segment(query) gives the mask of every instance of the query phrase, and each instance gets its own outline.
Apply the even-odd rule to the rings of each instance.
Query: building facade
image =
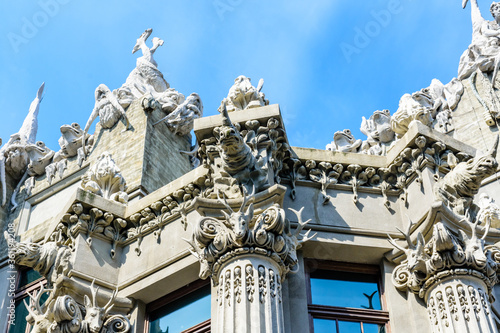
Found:
[[[202,117],[203,105],[196,92],[186,97],[168,85],[152,56],[163,41],[155,37],[151,48],[146,43],[152,32],[150,28],[140,36],[134,48],[143,52],[123,86],[113,91],[101,84],[95,91],[95,107],[84,129],[77,123],[61,126],[60,150],[53,151],[36,139],[37,118],[44,86],[40,87],[21,129],[0,148],[1,207],[0,212],[4,236],[0,243],[1,331],[12,332],[391,332],[497,332],[500,325],[500,291],[497,287],[500,269],[500,209],[495,202],[500,200],[500,187],[497,154],[500,111],[498,24],[483,19],[475,1],[471,1],[474,39],[460,60],[458,77],[445,85],[434,79],[429,87],[402,97],[397,112],[375,111],[369,119],[362,118],[361,129],[368,139],[355,139],[349,130],[336,132],[326,150],[290,147],[279,105],[269,103],[262,91],[262,79],[255,88],[246,76],[238,77],[219,107],[220,116]],[[495,20],[500,20],[500,4],[490,7]],[[87,133],[98,117],[94,134]],[[197,145],[191,147],[192,132]]]

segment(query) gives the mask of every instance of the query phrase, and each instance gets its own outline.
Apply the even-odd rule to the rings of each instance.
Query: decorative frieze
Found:
[[[414,180],[422,185],[422,168],[426,166],[432,168],[436,179],[439,178],[441,173],[446,173],[450,167],[451,159],[458,162],[468,161],[471,157],[464,153],[454,152],[441,142],[430,139],[424,136],[418,136],[414,141],[413,145],[405,148],[401,152],[388,166],[379,168],[354,164],[334,163],[312,160],[302,160],[292,157],[285,159],[283,163],[283,169],[280,174],[282,178],[288,180],[292,189],[290,194],[293,200],[295,196],[296,181],[311,181],[320,184],[323,198],[323,204],[327,204],[330,198],[326,190],[330,185],[345,185],[353,191],[353,203],[358,202],[358,189],[363,188],[377,188],[384,198],[384,206],[389,207],[388,193],[392,191],[399,194],[402,200],[406,201],[408,182]]]

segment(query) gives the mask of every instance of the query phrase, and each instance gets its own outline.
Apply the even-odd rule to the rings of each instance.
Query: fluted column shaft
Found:
[[[215,325],[211,325],[214,333],[221,333],[245,332],[252,333],[284,333],[283,309],[281,291],[281,279],[277,263],[273,260],[264,256],[256,255],[242,255],[227,261],[220,270],[217,279],[217,285],[213,287],[212,297],[216,297],[217,316]]]
[[[433,333],[474,333],[478,332],[491,333],[498,333],[493,317],[485,283],[480,279],[474,276],[465,275],[458,277],[450,277],[439,282],[428,291],[427,296],[427,309],[429,316]]]

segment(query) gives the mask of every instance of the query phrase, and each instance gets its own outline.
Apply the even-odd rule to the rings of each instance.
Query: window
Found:
[[[308,309],[310,320],[311,332],[318,333],[386,333],[388,328],[389,315],[384,306],[383,290],[380,281],[380,273],[378,267],[321,261],[317,260],[306,260],[306,271],[308,283]]]
[[[200,280],[189,285],[156,301],[150,303],[147,307],[149,327],[148,333],[205,333],[210,332],[211,300],[211,291],[209,282]]]
[[[25,333],[30,332],[31,326],[26,322],[26,318],[29,314],[28,310],[25,305],[23,300],[25,300],[28,305],[34,305],[28,295],[28,293],[34,296],[39,292],[41,284],[45,284],[45,279],[36,271],[32,269],[23,269],[19,272],[17,284],[18,286],[15,292],[14,298],[15,302],[15,324],[9,326],[8,333]],[[43,304],[48,297],[47,292],[40,296],[40,304]]]

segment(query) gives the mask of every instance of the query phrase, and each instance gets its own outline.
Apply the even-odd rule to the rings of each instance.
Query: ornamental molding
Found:
[[[229,204],[236,209],[231,200],[241,201],[243,191],[256,193],[255,199],[279,203],[280,199],[269,199],[277,193],[274,189],[282,181],[290,186],[290,195],[294,198],[296,185],[321,186],[324,205],[330,200],[327,189],[332,188],[352,191],[354,204],[358,201],[358,192],[379,193],[382,197],[384,206],[390,209],[389,196],[397,196],[406,201],[406,189],[414,180],[422,186],[422,169],[426,167],[431,169],[436,179],[449,171],[448,159],[451,155],[457,161],[468,161],[475,152],[473,148],[459,144],[453,139],[417,123],[412,126],[407,134],[390,149],[387,156],[372,156],[309,150],[302,148],[294,148],[298,154],[289,148],[277,104],[243,111],[231,112],[231,124],[238,124],[240,133],[247,135],[250,131],[245,123],[257,130],[263,147],[252,152],[253,159],[262,155],[268,168],[264,179],[270,182],[258,190],[254,183],[238,183],[238,177],[214,172],[222,169],[214,128],[220,127],[224,121],[221,115],[195,120],[195,131],[200,147],[198,151],[205,166],[197,169],[141,200],[126,207],[79,189],[73,200],[66,206],[65,213],[55,220],[46,239],[72,243],[81,232],[90,244],[93,237],[98,237],[110,242],[110,256],[114,257],[116,247],[135,243],[133,249],[137,255],[141,254],[141,243],[144,236],[152,232],[159,242],[166,224],[179,220],[185,231],[188,227],[187,216],[193,209],[207,216],[214,216],[213,207],[220,209],[216,194],[220,192],[220,198],[226,196]],[[218,183],[229,187],[216,187],[217,181],[225,179],[230,181]],[[263,126],[269,123],[278,124],[273,128]],[[460,151],[455,147],[460,147],[466,151]],[[237,189],[233,193],[226,189]],[[280,135],[271,134],[271,130]]]
[[[283,168],[280,174],[281,179],[291,186],[290,197],[295,200],[296,194],[296,188],[298,184],[318,184],[321,188],[324,206],[331,200],[327,188],[335,188],[352,191],[353,195],[352,200],[355,205],[358,201],[358,191],[372,192],[380,193],[384,199],[383,204],[386,208],[390,209],[389,195],[397,195],[403,202],[407,201],[407,188],[414,180],[423,187],[423,177],[422,170],[426,167],[431,169],[435,180],[439,179],[450,171],[450,158],[457,163],[468,161],[476,154],[475,150],[458,142],[419,123],[414,123],[406,135],[389,150],[387,156],[366,156],[355,154],[333,152],[329,153],[323,151],[292,147],[293,155],[287,156],[283,162]]]

